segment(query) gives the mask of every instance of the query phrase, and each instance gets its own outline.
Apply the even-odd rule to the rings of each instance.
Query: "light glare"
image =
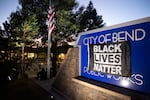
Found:
[[[121,85],[127,87],[129,86],[129,81],[124,79],[122,80],[121,81]]]

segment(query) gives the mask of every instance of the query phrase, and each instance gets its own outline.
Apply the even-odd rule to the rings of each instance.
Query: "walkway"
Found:
[[[4,84],[2,87],[0,94],[0,100],[57,100],[52,94],[48,92],[43,89],[32,80],[26,79],[22,79],[20,80],[16,80],[11,82],[7,84]]]

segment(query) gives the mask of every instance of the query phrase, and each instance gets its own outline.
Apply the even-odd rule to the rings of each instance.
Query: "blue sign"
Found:
[[[89,31],[81,33],[78,39],[77,44],[78,45],[80,49],[80,76],[95,80],[122,87],[150,94],[150,17],[141,19],[129,22],[112,26],[94,30]],[[123,44],[118,45],[120,44],[117,43],[123,43],[127,41],[130,45],[130,51],[125,51],[128,55],[127,60],[129,57],[129,61],[127,61],[127,65],[123,65],[125,68],[126,66],[130,67],[129,71],[131,75],[125,76],[122,75],[122,67],[120,67],[123,61],[123,60],[120,59],[126,59],[126,57],[122,56],[121,53],[117,53],[117,50],[122,51],[119,46]],[[93,59],[93,63],[92,65],[90,61]],[[92,53],[90,49],[92,46]],[[91,57],[91,52],[93,56],[95,57]],[[115,50],[114,48],[119,48]],[[100,66],[103,64],[105,66]],[[119,67],[117,66],[115,65],[119,65]],[[126,67],[125,70],[123,71],[126,71]],[[113,53],[115,52],[116,54]],[[123,57],[125,58],[120,58]],[[106,68],[108,69],[103,69]]]

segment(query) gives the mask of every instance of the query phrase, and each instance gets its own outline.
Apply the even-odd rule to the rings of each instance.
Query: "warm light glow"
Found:
[[[59,54],[58,58],[61,58],[59,59],[64,60],[65,56],[62,52],[61,54]]]
[[[121,79],[121,85],[125,87],[128,87],[129,85],[129,81],[127,79],[123,79],[122,81]]]
[[[28,58],[33,58],[34,57],[34,53],[28,53]]]
[[[58,62],[61,63],[65,58],[65,54],[61,53],[58,55]]]

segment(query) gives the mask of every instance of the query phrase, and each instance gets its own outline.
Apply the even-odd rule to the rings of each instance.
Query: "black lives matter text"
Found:
[[[128,67],[131,67],[124,64],[128,63],[126,59],[130,57],[125,57],[129,55],[126,55],[126,52],[130,50],[124,50],[127,49],[129,46],[126,47],[125,43],[123,42],[119,42],[121,43],[114,43],[104,44],[94,45],[90,46],[90,53],[92,53],[90,58],[92,62],[89,62],[93,64],[90,65],[90,69],[94,71],[98,71],[98,72],[110,74],[122,76],[126,76],[127,74],[123,72],[126,72],[122,70],[126,70],[126,68],[123,67],[127,67],[127,70],[128,69],[129,69]]]

